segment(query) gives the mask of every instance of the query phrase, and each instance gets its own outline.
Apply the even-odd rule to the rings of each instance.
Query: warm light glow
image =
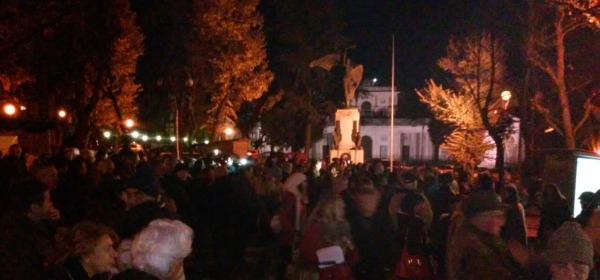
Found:
[[[132,128],[134,125],[135,124],[133,120],[131,119],[127,119],[125,122],[125,126],[128,128]]]
[[[241,159],[240,160],[240,165],[246,165],[248,163],[247,159],[243,158]]]
[[[25,106],[20,106],[20,110],[23,111],[24,111],[28,108]]]
[[[58,111],[58,116],[61,118],[65,118],[67,114],[65,110],[62,109]]]
[[[553,129],[555,128],[550,127],[546,129],[545,128],[544,133],[549,133],[555,130]]]
[[[6,104],[3,109],[6,114],[10,116],[14,115],[16,112],[16,107],[12,104]]]
[[[157,137],[156,135],[156,140],[159,141],[161,141],[162,138],[159,134]]]
[[[104,137],[108,139],[109,137],[110,139],[111,133],[110,131],[109,131],[105,131],[103,134]]]
[[[184,137],[183,140],[184,142],[188,142],[189,138],[188,140],[188,137]]]
[[[225,129],[224,132],[227,136],[229,136],[233,134],[233,129],[228,127],[228,128]]]
[[[208,140],[204,140],[204,144],[209,144],[209,140],[207,139]]]
[[[147,135],[143,135],[141,138],[144,142],[148,140],[148,136]]]
[[[217,155],[221,152],[217,149],[214,149],[213,153],[216,155]]]
[[[511,96],[511,92],[506,90],[501,93],[501,98],[503,101],[507,101],[510,100]]]
[[[171,136],[170,139],[173,143],[174,142],[176,141],[176,137],[175,136]]]
[[[131,136],[135,139],[137,139],[139,136],[140,135],[138,131],[133,131],[131,134]]]

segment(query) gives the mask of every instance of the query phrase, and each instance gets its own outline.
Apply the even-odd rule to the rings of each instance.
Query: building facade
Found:
[[[364,87],[360,88],[358,96],[350,105],[359,109],[360,115],[360,132],[362,137],[361,145],[364,151],[364,157],[365,161],[376,158],[381,159],[390,159],[390,153],[395,161],[426,161],[434,159],[434,148],[429,136],[429,119],[425,118],[414,119],[394,118],[392,127],[390,118],[392,95],[394,99],[394,104],[397,104],[399,91],[392,92],[390,87]],[[329,150],[333,145],[334,121],[332,117],[324,132],[324,138],[314,144],[311,150],[311,158],[323,159],[329,157]],[[393,132],[393,143],[390,142]]]

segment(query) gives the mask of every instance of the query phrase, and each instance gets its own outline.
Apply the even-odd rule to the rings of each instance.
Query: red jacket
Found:
[[[317,265],[318,263],[317,250],[323,248],[331,246],[335,246],[336,245],[324,239],[324,230],[320,222],[316,221],[310,224],[303,237],[299,248],[300,258],[304,261],[308,263]],[[358,262],[359,257],[356,249],[347,249],[344,253],[345,262],[340,264],[321,269],[319,269],[319,279],[322,280],[326,279],[341,280],[354,280],[350,266]]]

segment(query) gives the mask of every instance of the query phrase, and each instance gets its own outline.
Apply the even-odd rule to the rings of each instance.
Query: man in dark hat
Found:
[[[594,192],[587,191],[582,193],[579,197],[580,202],[582,210],[576,218],[576,220],[582,227],[586,227],[594,210],[598,208],[598,201]]]
[[[513,258],[508,246],[500,237],[501,229],[505,222],[505,211],[508,207],[501,203],[499,198],[493,190],[479,190],[471,193],[470,197],[465,201],[463,209],[465,218],[463,226],[454,233],[450,238],[447,254],[448,280],[486,279],[519,279],[521,275],[519,264]]]

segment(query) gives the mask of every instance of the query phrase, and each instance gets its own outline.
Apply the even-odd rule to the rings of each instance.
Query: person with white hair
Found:
[[[163,280],[185,280],[183,265],[184,258],[188,256],[192,250],[193,230],[187,225],[178,220],[158,219],[153,221],[145,228],[140,233],[136,235],[132,243],[131,248],[132,261],[133,269],[147,273]],[[120,273],[131,273],[127,270]]]

